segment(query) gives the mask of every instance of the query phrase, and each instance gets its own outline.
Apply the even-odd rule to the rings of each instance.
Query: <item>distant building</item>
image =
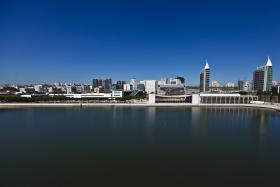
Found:
[[[160,95],[184,95],[185,93],[185,88],[184,84],[165,84],[163,85],[158,85],[157,90],[157,94]]]
[[[176,78],[178,81],[179,79],[181,84],[185,84],[186,82],[184,77],[177,76]]]
[[[102,80],[102,85],[104,88],[104,89],[109,91],[110,89],[111,91],[112,85],[112,80],[113,79],[110,78]]]
[[[43,91],[43,86],[41,85],[34,85],[35,92],[37,92],[42,93]]]
[[[280,80],[274,80],[276,81],[272,81],[272,86],[280,86]]]
[[[157,94],[160,95],[181,95],[185,94],[185,79],[182,77],[178,77],[178,76],[175,78],[160,78],[162,79],[157,82]]]
[[[35,88],[33,87],[25,87],[25,93],[27,94],[31,94],[35,93]]]
[[[77,94],[50,94],[50,96],[62,95],[68,98],[75,98],[79,99],[83,98],[87,99],[85,98],[104,98],[108,99],[113,98],[119,98],[123,97],[123,92],[121,91],[111,91],[113,92],[105,93],[93,93]]]
[[[278,86],[273,86],[272,89],[272,93],[275,94],[280,94],[280,85],[276,85]]]
[[[253,89],[256,91],[271,91],[272,85],[272,63],[269,57],[268,58],[267,62],[265,66],[259,67],[253,72]]]
[[[72,94],[72,86],[66,86],[66,93],[68,94]]]
[[[98,87],[102,85],[99,85],[99,83],[98,79],[93,79],[92,82],[92,87],[93,89]]]
[[[21,87],[23,88],[19,88],[19,91],[21,94],[26,93],[25,88],[26,87]]]
[[[250,92],[252,90],[252,86],[251,81],[247,80],[239,80],[238,83],[238,89],[239,91]]]
[[[125,81],[119,81],[121,80],[117,81],[116,82],[116,89],[119,90],[123,90],[123,86],[125,83]]]
[[[123,90],[126,91],[131,91],[132,89],[132,88],[131,84],[124,84],[123,86]]]
[[[229,82],[225,84],[225,87],[235,87],[235,84],[233,82]]]
[[[167,79],[166,78],[162,78],[158,81],[158,85],[163,85],[167,84]]]
[[[154,93],[156,93],[157,89],[157,81],[155,80],[145,80],[145,92],[147,92],[147,94]]]
[[[201,70],[200,77],[200,92],[205,92],[209,91],[209,87],[210,75],[210,68],[207,61],[206,62],[205,67]]]
[[[107,91],[111,91],[112,87],[112,79],[110,78],[106,78],[108,79],[93,79],[92,82],[92,89],[98,88],[102,88],[103,90],[109,92]]]
[[[97,88],[93,88],[93,92],[96,93],[103,93],[104,91],[105,90],[101,87],[95,87]]]
[[[84,92],[84,86],[83,85],[79,85],[77,84],[72,87],[72,91],[77,94],[80,94]]]
[[[53,87],[48,87],[47,90],[48,93],[53,93]]]
[[[140,91],[145,91],[145,85],[141,83],[140,82],[137,86],[137,89]]]
[[[130,80],[130,84],[132,85],[132,90],[137,90],[137,82],[136,78],[134,78]]]
[[[83,90],[84,88],[83,93],[91,93],[91,86],[89,85],[83,85]]]
[[[211,87],[214,88],[219,88],[223,86],[217,81],[212,81],[211,83]]]

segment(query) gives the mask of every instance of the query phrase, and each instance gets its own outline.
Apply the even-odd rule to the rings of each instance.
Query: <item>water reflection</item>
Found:
[[[279,159],[280,155],[279,146],[280,138],[279,133],[280,115],[276,112],[262,109],[229,107],[99,107],[77,108],[40,108],[0,111],[0,137],[2,144],[2,153],[0,157],[3,174],[12,179],[16,178],[22,184],[20,178],[32,181],[35,177],[47,181],[51,179],[55,181],[60,179],[62,173],[67,180],[80,176],[87,175],[89,178],[77,180],[89,182],[100,179],[102,184],[107,181],[116,181],[119,177],[132,178],[132,182],[144,180],[146,184],[159,173],[157,180],[168,179],[172,182],[178,180],[178,175],[183,180],[191,181],[197,184],[197,179],[205,181],[219,178],[227,178],[229,182],[238,179],[242,183],[249,173],[252,180],[265,178],[265,181],[270,181],[270,176],[278,175],[280,166]],[[26,172],[26,168],[31,168],[31,172]],[[141,179],[132,177],[141,175]]]
[[[241,137],[244,133],[248,136],[243,138],[250,138],[254,141],[258,142],[258,148],[259,150],[263,149],[267,142],[267,138],[269,135],[269,126],[271,118],[271,115],[275,115],[275,112],[264,109],[253,108],[237,107],[192,107],[191,109],[192,129],[194,133],[199,134],[196,136],[194,135],[192,136],[202,138],[202,140],[208,141],[207,137],[209,136],[209,133],[216,133],[216,136],[223,136],[223,133],[228,135],[231,131],[235,133],[237,137]],[[222,138],[229,138],[228,136]],[[208,131],[211,129],[211,132]]]

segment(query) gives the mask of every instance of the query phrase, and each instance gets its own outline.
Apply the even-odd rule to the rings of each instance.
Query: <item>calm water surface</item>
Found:
[[[211,186],[215,185],[226,186],[280,186],[280,113],[271,110],[244,108],[151,107],[94,107],[90,108],[38,108],[16,109],[0,109],[0,186],[119,186]]]

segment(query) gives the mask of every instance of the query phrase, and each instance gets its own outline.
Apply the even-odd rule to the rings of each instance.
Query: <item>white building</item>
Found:
[[[209,90],[210,73],[210,67],[207,60],[206,59],[205,67],[201,70],[200,75],[200,92],[208,92]]]
[[[22,93],[26,93],[26,92],[25,88],[19,88],[19,92]]]
[[[137,90],[137,82],[136,78],[134,78],[130,80],[130,83],[132,87],[132,90]]]
[[[272,86],[280,86],[280,80],[275,80],[273,81],[272,82]]]
[[[49,87],[47,88],[48,92],[49,93],[53,93],[53,87]]]
[[[49,94],[50,96],[61,95],[62,95],[68,98],[78,98],[76,99],[85,98],[109,98],[107,99],[114,98],[122,98],[123,96],[123,92],[121,91],[113,91],[110,93],[94,93],[78,94]]]
[[[214,88],[218,87],[221,87],[221,84],[217,81],[212,81],[211,83],[211,87],[216,87]]]
[[[126,91],[131,91],[132,90],[131,86],[132,88],[131,84],[123,84],[123,90]]]
[[[43,92],[43,86],[41,85],[34,85],[34,88],[36,92]]]
[[[148,94],[152,93],[156,93],[157,87],[157,81],[155,80],[145,80],[145,92],[149,93]]]
[[[71,94],[72,92],[72,86],[66,86],[66,92],[67,94]]]
[[[167,84],[166,81],[161,79],[161,80],[158,81],[158,85],[160,86],[161,85],[166,85]]]
[[[233,82],[229,82],[225,84],[225,87],[235,87],[235,84]]]

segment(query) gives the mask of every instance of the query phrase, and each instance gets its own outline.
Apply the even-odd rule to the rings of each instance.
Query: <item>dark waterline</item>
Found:
[[[249,108],[193,107],[101,107],[81,108],[44,108],[0,109],[0,149],[0,169],[1,175],[0,186],[210,186],[214,185],[229,186],[280,186],[280,164],[280,113],[270,110]]]

